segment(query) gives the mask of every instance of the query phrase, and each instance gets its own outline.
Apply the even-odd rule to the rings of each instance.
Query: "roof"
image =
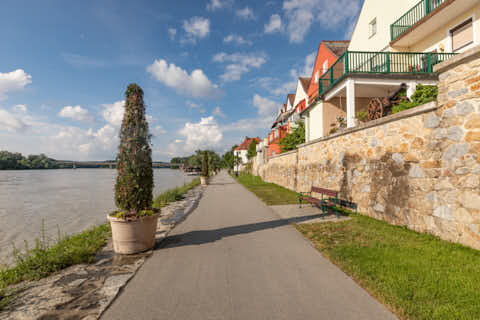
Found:
[[[288,94],[287,97],[288,101],[290,101],[290,105],[291,103],[292,107],[295,99],[295,94]]]
[[[311,80],[311,78],[298,77],[300,78],[299,79],[302,85],[305,92],[308,92],[308,88]]]
[[[248,149],[250,145],[254,140],[258,142],[256,143],[260,143],[260,141],[261,141],[259,137],[254,138],[250,138],[247,136],[243,142],[236,148],[234,149],[238,151],[241,150],[248,150]]]
[[[348,40],[337,40],[325,41],[326,40],[322,41],[326,48],[328,48],[332,53],[338,57],[340,57],[348,48],[350,41]]]

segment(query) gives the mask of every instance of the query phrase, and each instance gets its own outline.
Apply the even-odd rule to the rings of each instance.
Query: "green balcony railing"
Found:
[[[401,52],[370,52],[346,51],[319,79],[319,95],[323,94],[348,74],[358,73],[371,74],[429,74],[433,73],[433,66],[449,59],[455,55],[455,53],[423,53]]]
[[[423,18],[429,14],[447,0],[422,0],[390,26],[391,42],[404,33],[410,28]]]

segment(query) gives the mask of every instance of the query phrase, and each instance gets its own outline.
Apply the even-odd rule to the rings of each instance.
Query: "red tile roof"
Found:
[[[335,55],[339,57],[346,51],[349,45],[350,41],[348,40],[334,40],[332,41],[323,41],[324,45]]]
[[[238,151],[241,150],[248,150],[249,147],[251,143],[255,140],[258,142],[256,143],[260,143],[260,141],[261,141],[259,137],[254,138],[250,138],[247,136],[244,141],[243,141],[241,145],[234,149]]]
[[[311,78],[298,77],[300,78],[299,79],[302,85],[305,92],[308,92],[308,88],[311,81]]]
[[[292,107],[295,99],[295,94],[288,94],[287,98],[290,102],[291,106],[292,104]]]

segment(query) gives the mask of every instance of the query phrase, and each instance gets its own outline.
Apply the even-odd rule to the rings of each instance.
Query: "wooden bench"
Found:
[[[299,203],[301,208],[302,200],[320,208],[324,218],[329,209],[333,210],[335,213],[337,218],[339,218],[340,208],[338,205],[339,200],[338,197],[338,191],[312,186],[310,192],[306,193],[299,193]],[[316,198],[312,196],[312,193],[321,194],[321,198]],[[323,196],[329,197],[327,198]]]

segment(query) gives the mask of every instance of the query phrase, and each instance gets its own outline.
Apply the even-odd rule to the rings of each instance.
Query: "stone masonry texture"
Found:
[[[358,212],[397,225],[402,225],[414,230],[434,234],[444,239],[480,249],[480,50],[474,50],[455,57],[455,63],[442,65],[439,76],[439,95],[437,103],[417,107],[419,112],[404,111],[405,116],[397,114],[376,121],[374,126],[368,125],[307,144],[300,146],[298,150],[274,157],[260,167],[254,163],[253,170],[266,181],[275,183],[299,192],[309,192],[312,185],[340,191],[341,198],[358,203]]]

